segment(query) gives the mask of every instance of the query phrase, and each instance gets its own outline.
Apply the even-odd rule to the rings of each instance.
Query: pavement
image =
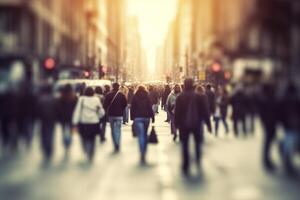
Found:
[[[184,178],[180,171],[180,142],[174,143],[170,131],[169,124],[164,122],[166,115],[161,110],[156,119],[155,127],[158,134],[159,145],[149,145],[147,159],[148,165],[142,167],[139,163],[139,152],[137,139],[132,137],[131,125],[122,126],[122,144],[120,154],[113,154],[113,149],[109,127],[107,131],[108,141],[101,145],[98,139],[94,163],[89,166],[82,152],[78,135],[75,134],[69,157],[64,156],[64,151],[61,138],[61,130],[58,124],[55,133],[55,149],[53,161],[50,165],[45,166],[42,161],[42,156],[39,149],[38,126],[35,127],[35,135],[32,147],[29,151],[21,147],[16,155],[9,157],[0,157],[0,200],[6,200],[80,200],[84,199],[89,200],[103,199],[108,200],[153,200],[191,200],[195,199],[210,200],[300,200],[300,180],[296,177],[288,177],[282,169],[276,146],[271,151],[278,169],[273,173],[269,173],[263,170],[261,163],[262,132],[258,121],[255,135],[247,138],[234,138],[231,133],[227,136],[221,126],[219,138],[207,133],[205,135],[205,143],[203,149],[203,166],[202,173],[198,173],[195,166],[192,167],[192,178]]]

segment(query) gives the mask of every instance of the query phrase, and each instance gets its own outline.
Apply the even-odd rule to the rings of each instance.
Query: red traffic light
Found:
[[[85,77],[89,77],[90,76],[90,72],[86,71],[85,70],[84,75]]]
[[[54,59],[52,58],[47,58],[44,63],[44,66],[47,70],[51,70],[55,68],[56,63]]]
[[[220,72],[222,68],[220,64],[218,63],[214,63],[211,68],[213,72]]]

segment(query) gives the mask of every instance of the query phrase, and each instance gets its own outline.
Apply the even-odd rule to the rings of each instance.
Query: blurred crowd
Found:
[[[261,84],[236,84],[231,86],[225,85],[215,85],[207,83],[196,83],[191,79],[186,79],[183,84],[168,84],[124,85],[116,83],[110,85],[91,87],[81,84],[74,85],[68,84],[58,87],[47,84],[41,85],[37,91],[25,84],[20,87],[0,91],[1,157],[13,156],[15,152],[24,147],[30,149],[34,133],[34,129],[38,126],[41,149],[46,163],[50,162],[53,155],[55,126],[58,122],[62,128],[62,137],[66,155],[68,155],[72,144],[73,133],[79,133],[83,151],[88,161],[92,164],[95,152],[96,142],[105,143],[107,138],[106,131],[108,123],[110,127],[114,153],[120,152],[121,148],[122,125],[128,124],[131,119],[133,136],[137,138],[139,146],[141,164],[147,164],[147,144],[159,142],[150,140],[155,133],[154,123],[150,134],[148,130],[150,125],[155,122],[155,115],[160,112],[167,112],[165,123],[170,123],[170,131],[175,142],[180,141],[182,148],[182,174],[190,176],[190,165],[189,136],[193,137],[195,144],[196,164],[201,171],[202,146],[207,132],[218,137],[220,133],[219,127],[223,124],[226,136],[231,134],[236,137],[253,137],[257,131],[258,119],[263,128],[262,164],[265,169],[272,171],[277,169],[271,157],[271,146],[276,144],[286,172],[294,175],[297,171],[294,159],[300,154],[300,99],[297,86],[292,82],[286,83],[284,87],[273,82]]]

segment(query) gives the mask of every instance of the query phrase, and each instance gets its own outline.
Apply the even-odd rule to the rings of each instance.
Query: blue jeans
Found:
[[[118,117],[109,117],[109,121],[111,128],[111,132],[114,145],[116,151],[119,151],[121,135],[121,126],[123,118],[122,116]]]
[[[128,123],[129,119],[129,106],[126,106],[125,110],[124,108],[123,117],[123,123]]]
[[[141,154],[141,155],[145,155],[147,150],[147,135],[148,129],[150,122],[150,118],[135,118],[134,121],[135,129],[137,133],[139,145],[140,150]]]

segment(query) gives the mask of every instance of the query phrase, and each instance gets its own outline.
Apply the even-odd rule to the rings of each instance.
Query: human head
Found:
[[[199,84],[196,89],[196,92],[201,95],[205,94],[205,88],[201,85]]]
[[[209,84],[207,84],[206,88],[209,92],[211,89],[211,85]]]
[[[94,95],[94,91],[92,87],[87,87],[85,90],[84,95],[89,97]]]
[[[62,93],[64,94],[68,94],[72,93],[73,89],[71,85],[72,84],[66,84],[62,89]]]
[[[117,83],[113,83],[112,85],[113,91],[118,91],[120,87],[119,83],[115,82]]]
[[[102,95],[103,93],[103,91],[101,87],[99,86],[98,85],[95,89],[95,93],[98,94]]]
[[[194,80],[190,78],[188,78],[184,80],[184,90],[186,91],[190,91],[194,89]]]
[[[181,88],[179,84],[176,84],[174,87],[174,93],[177,94],[181,92]]]

